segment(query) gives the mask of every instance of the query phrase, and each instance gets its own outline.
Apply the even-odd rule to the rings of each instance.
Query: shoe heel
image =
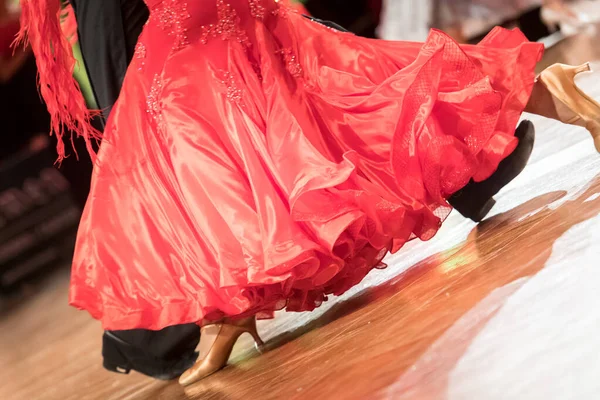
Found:
[[[129,374],[132,368],[127,360],[118,349],[115,342],[115,339],[111,338],[106,332],[103,336],[103,344],[102,348],[103,362],[103,366],[106,370],[117,373],[122,374]]]
[[[479,185],[472,182],[460,192],[452,196],[448,201],[451,206],[464,217],[470,219],[475,222],[481,222],[487,215],[496,203],[495,198],[486,196],[482,197],[482,191],[476,189]]]
[[[246,332],[250,334],[253,338],[255,343],[255,347],[258,352],[262,352],[262,348],[264,347],[264,343],[262,339],[260,337],[257,330],[255,318],[252,318],[251,322],[249,322],[246,328]]]
[[[113,372],[121,374],[129,374],[131,370],[130,368],[126,368],[122,367],[121,366],[110,362],[104,359],[103,363],[103,367],[107,370],[111,372]]]
[[[590,72],[592,71],[589,62],[587,62],[583,64],[574,68],[575,75],[585,72]]]
[[[574,66],[562,64],[555,64],[556,68],[554,72],[555,74],[560,75],[559,69],[561,70],[571,83],[575,85],[574,81],[576,76],[581,73],[587,72],[591,72],[591,67],[589,62],[587,62],[578,66]]]
[[[478,223],[482,221],[489,213],[495,205],[496,201],[493,197],[486,202],[483,206],[472,218],[473,221]]]

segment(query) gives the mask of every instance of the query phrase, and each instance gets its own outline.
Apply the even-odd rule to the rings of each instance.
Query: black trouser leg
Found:
[[[188,324],[169,327],[159,331],[152,331],[140,329],[119,331],[106,331],[103,336],[103,366],[110,371],[121,373],[129,373],[131,369],[158,379],[174,379],[194,364],[198,355],[195,351],[200,339],[200,328],[194,324]]]

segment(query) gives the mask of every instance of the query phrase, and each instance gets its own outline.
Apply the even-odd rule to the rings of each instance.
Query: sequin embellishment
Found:
[[[287,19],[291,13],[293,13],[298,14],[298,10],[292,8],[284,5],[280,2],[277,2],[277,7],[276,9],[272,11],[272,14],[279,17],[283,19]]]
[[[239,27],[240,23],[240,19],[236,12],[231,5],[222,0],[217,0],[217,6],[218,22],[215,24],[206,25],[201,27],[201,34],[200,39],[201,43],[206,44],[210,38],[220,38],[223,40],[236,40],[246,47],[250,47],[250,42],[246,32]]]
[[[253,17],[259,19],[263,19],[265,15],[265,7],[261,4],[263,0],[248,0],[250,9],[250,12]]]
[[[161,77],[157,73],[154,77],[150,90],[147,96],[146,103],[147,107],[146,112],[155,123],[160,132],[164,127],[164,122],[162,116],[162,111],[163,107],[162,98],[163,82]]]
[[[302,67],[298,61],[297,57],[294,53],[292,49],[286,48],[277,51],[276,53],[282,55],[285,64],[288,71],[293,77],[298,78],[302,77],[303,73]]]
[[[142,70],[143,69],[145,65],[146,53],[146,47],[144,43],[140,41],[141,42],[138,42],[135,48],[134,57],[137,60],[138,64],[138,70]]]
[[[178,51],[188,44],[187,33],[187,29],[185,25],[185,21],[190,18],[186,3],[181,2],[181,0],[164,0],[156,11],[156,16],[158,19],[158,25],[162,30],[166,31],[168,35],[174,37],[173,51]]]
[[[228,100],[234,103],[239,104],[242,99],[242,90],[238,87],[234,75],[227,71],[221,71],[221,82],[226,88],[226,96]]]

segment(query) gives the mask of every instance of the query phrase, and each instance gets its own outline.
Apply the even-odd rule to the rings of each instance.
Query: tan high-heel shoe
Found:
[[[600,152],[600,104],[590,97],[577,87],[574,80],[578,73],[591,71],[589,62],[580,66],[572,66],[561,64],[555,64],[547,68],[539,75],[538,80],[552,96],[552,102],[556,112],[556,118],[562,122],[569,124],[583,126],[589,131],[594,139],[594,143],[597,151]]]
[[[251,317],[237,320],[225,320],[221,322],[202,326],[198,361],[195,365],[182,374],[178,381],[181,385],[186,386],[198,381],[212,374],[225,367],[235,344],[238,339],[242,334],[247,333],[251,334],[259,351],[263,344],[257,332],[255,318]]]

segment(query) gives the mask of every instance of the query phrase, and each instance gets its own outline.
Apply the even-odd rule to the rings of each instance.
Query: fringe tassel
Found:
[[[96,154],[92,143],[101,141],[101,133],[91,125],[91,119],[100,113],[89,110],[79,86],[73,76],[76,61],[73,56],[71,46],[60,27],[61,0],[21,0],[21,29],[13,45],[24,44],[29,44],[34,52],[38,69],[38,82],[41,94],[46,104],[51,117],[50,135],[55,134],[57,139],[58,164],[67,157],[65,150],[65,135],[68,135],[73,151],[77,155],[74,145],[74,134],[84,139],[91,158],[94,162]]]
[[[74,11],[70,3],[64,6],[61,13],[61,17],[60,21],[63,34],[67,39],[71,47],[76,44],[78,40],[77,24]]]

